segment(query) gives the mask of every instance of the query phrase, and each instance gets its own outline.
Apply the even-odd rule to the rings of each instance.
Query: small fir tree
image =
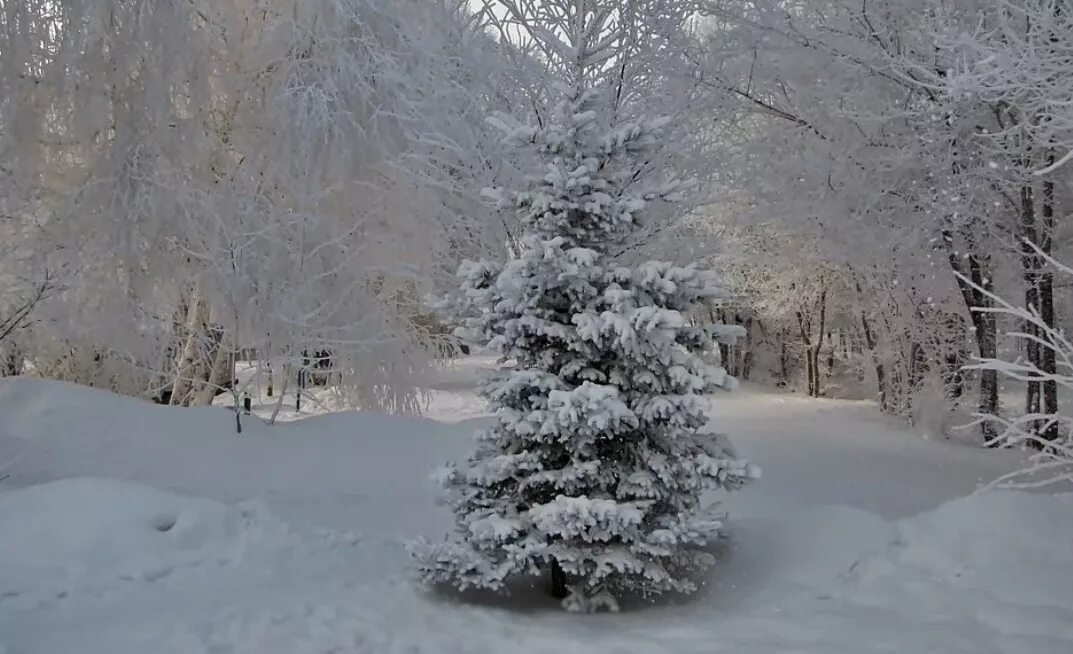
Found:
[[[503,265],[485,261],[462,265],[463,294],[448,303],[463,324],[458,335],[498,350],[509,366],[484,384],[482,393],[496,411],[497,423],[479,436],[479,446],[464,466],[448,466],[441,477],[457,521],[457,538],[442,544],[421,543],[416,552],[424,581],[502,590],[511,576],[550,573],[552,590],[570,610],[617,609],[616,596],[624,592],[694,591],[694,573],[713,562],[703,547],[718,531],[721,522],[700,504],[705,489],[739,487],[759,472],[734,456],[725,438],[699,431],[707,422],[708,393],[736,385],[733,378],[701,357],[717,339],[733,338],[737,328],[692,325],[687,315],[699,303],[725,297],[709,272],[652,261],[632,268],[622,265],[613,254],[642,226],[641,216],[653,202],[675,201],[684,186],[673,180],[645,186],[644,172],[668,121],[661,119],[608,126],[600,121],[598,92],[577,90],[559,106],[555,123],[538,129],[496,120],[511,142],[534,149],[546,166],[525,191],[497,193],[518,212],[525,231],[519,256]]]

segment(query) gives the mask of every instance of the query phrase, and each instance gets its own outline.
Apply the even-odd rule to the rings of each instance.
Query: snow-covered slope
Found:
[[[437,537],[447,531],[449,516],[435,502],[428,472],[443,461],[464,455],[475,423],[342,412],[269,427],[253,419],[238,436],[228,408],[172,409],[55,382],[20,379],[0,383],[0,476],[11,475],[0,483],[0,648],[6,654],[238,653],[263,654],[335,653],[626,652],[791,652],[825,654],[900,652],[1056,654],[1073,648],[1073,497],[991,492],[964,498],[977,484],[1015,465],[1017,456],[924,441],[886,424],[863,403],[815,401],[748,390],[714,401],[722,425],[749,458],[765,468],[765,479],[728,501],[732,537],[717,547],[720,560],[698,596],[642,607],[635,604],[622,614],[581,617],[561,614],[537,589],[519,588],[507,602],[483,596],[460,598],[422,591],[408,581],[403,541],[416,535]],[[477,413],[463,383],[444,383],[429,411],[437,419]]]

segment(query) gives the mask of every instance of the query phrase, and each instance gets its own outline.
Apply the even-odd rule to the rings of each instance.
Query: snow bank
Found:
[[[199,652],[289,654],[412,652],[416,654],[663,652],[850,654],[913,652],[992,654],[1054,654],[1073,651],[1073,497],[992,491],[957,499],[1016,463],[1012,453],[969,449],[921,439],[883,424],[865,405],[744,392],[718,400],[721,422],[750,458],[771,473],[755,492],[727,497],[729,540],[702,593],[689,599],[592,619],[562,616],[557,610],[522,612],[424,594],[411,585],[404,542],[418,535],[438,540],[451,528],[450,512],[436,506],[428,471],[465,455],[477,425],[351,411],[270,427],[253,418],[241,436],[233,432],[233,414],[223,408],[172,409],[54,381],[19,379],[0,382],[0,476],[11,475],[0,483],[0,648],[11,654],[194,654]],[[551,606],[539,588],[505,606]],[[458,388],[452,397],[473,402]],[[492,533],[510,526],[487,524]]]
[[[949,502],[935,510],[901,522],[897,544],[897,562],[919,568],[934,580],[967,590],[980,591],[1016,604],[1031,606],[1064,605],[1073,608],[1073,493],[1049,495],[1004,491],[980,493]]]
[[[451,523],[449,514],[435,505],[435,489],[427,481],[429,470],[465,455],[476,427],[471,421],[447,425],[423,418],[350,411],[317,416],[287,424],[268,425],[256,416],[245,416],[243,434],[235,434],[233,411],[222,407],[168,407],[71,384],[32,378],[0,379],[0,475],[9,474],[2,487],[23,487],[50,481],[84,477],[115,479],[145,484],[187,496],[206,497],[229,503],[263,499],[277,516],[291,524],[352,530],[357,522],[363,531],[409,535],[432,534]],[[385,503],[385,497],[408,507],[405,512]]]
[[[257,505],[227,507],[216,501],[185,498],[134,483],[97,479],[72,479],[34,486],[0,495],[0,553],[0,594],[6,598],[63,594],[75,589],[97,588],[118,581],[155,581],[184,566],[197,565],[209,560],[219,563],[239,562],[248,543],[286,530]]]

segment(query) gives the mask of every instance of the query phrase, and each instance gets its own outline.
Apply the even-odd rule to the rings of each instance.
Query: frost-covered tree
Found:
[[[66,271],[64,292],[34,307],[34,330],[18,329],[19,348],[36,373],[187,404],[205,403],[230,382],[229,359],[244,354],[294,376],[306,350],[331,350],[341,389],[353,403],[400,411],[418,411],[417,377],[439,337],[416,322],[421,295],[449,278],[460,260],[501,241],[482,220],[493,217],[475,190],[488,183],[482,101],[496,67],[461,0],[401,3],[390,0],[175,0],[0,0],[0,242],[0,280],[18,276],[25,284],[1,284],[0,321],[19,314],[42,272]]]
[[[721,117],[715,128],[728,151],[712,165],[723,164],[724,200],[741,210],[723,212],[747,227],[767,221],[792,238],[765,260],[751,261],[753,269],[786,260],[806,242],[824,259],[851,271],[855,279],[841,288],[839,304],[859,304],[853,311],[875,371],[875,394],[887,411],[910,418],[940,384],[945,394],[986,414],[998,409],[999,387],[995,370],[982,370],[964,379],[948,372],[964,363],[963,340],[980,358],[994,358],[1002,346],[995,314],[971,311],[992,301],[982,290],[1007,283],[1010,271],[1026,263],[1025,278],[1035,277],[1033,257],[1026,257],[1017,234],[1044,212],[1043,202],[1023,202],[1028,196],[1046,197],[1042,183],[1027,189],[1020,154],[994,147],[1005,131],[1007,102],[980,92],[984,79],[964,74],[968,37],[1005,39],[993,22],[1010,2],[985,0],[901,0],[879,3],[862,0],[708,0],[704,5],[711,37],[709,61],[701,77],[712,90],[713,112]],[[981,441],[990,440],[989,425],[981,424]],[[952,349],[934,341],[938,340],[958,342]]]
[[[497,423],[479,436],[478,447],[464,465],[448,466],[442,477],[458,526],[455,540],[416,548],[424,581],[501,590],[512,576],[550,574],[551,592],[570,610],[616,609],[619,594],[695,590],[694,574],[713,562],[703,546],[720,530],[721,520],[700,503],[703,490],[717,488],[736,489],[759,472],[736,457],[725,438],[700,431],[707,424],[708,393],[736,385],[733,378],[701,357],[717,339],[734,339],[739,329],[720,325],[702,327],[692,324],[689,313],[703,302],[718,301],[727,295],[706,271],[653,261],[628,268],[616,255],[657,206],[673,203],[687,186],[667,173],[656,154],[669,129],[667,119],[613,122],[605,89],[592,88],[593,71],[607,60],[607,6],[579,1],[561,4],[573,13],[552,51],[572,53],[576,67],[562,88],[562,99],[544,126],[526,126],[502,117],[496,121],[511,143],[531,149],[541,164],[525,189],[497,191],[498,200],[515,211],[524,230],[519,256],[503,265],[485,261],[462,266],[463,294],[452,306],[463,318],[462,336],[497,349],[509,366],[486,383],[481,392],[496,410]]]
[[[980,414],[977,420],[991,423],[997,427],[991,446],[1015,447],[1034,450],[1024,466],[995,480],[994,485],[1021,488],[1053,487],[1065,490],[1073,481],[1073,418],[1068,410],[1028,407],[1020,415]],[[1050,382],[1067,391],[1073,389],[1073,344],[1064,330],[1050,325],[1039,307],[1029,306],[1019,307],[992,293],[995,306],[987,311],[1012,317],[1025,328],[1010,335],[1046,351],[1056,363],[1051,371],[1031,357],[983,359],[974,364],[975,368],[994,370],[1007,379],[1017,382],[1040,384]],[[1030,248],[1052,272],[1067,278],[1073,275],[1073,270],[1046,254],[1040,247],[1030,244]]]

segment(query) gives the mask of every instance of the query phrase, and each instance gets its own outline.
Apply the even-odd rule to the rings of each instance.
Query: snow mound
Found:
[[[917,567],[936,580],[963,589],[981,591],[1021,605],[1073,605],[1073,493],[1048,495],[1009,491],[979,493],[945,503],[937,509],[903,521],[899,526],[898,562]]]
[[[286,529],[257,504],[229,506],[210,500],[185,498],[134,483],[99,479],[81,478],[47,483],[0,495],[0,552],[0,598],[31,598],[65,596],[71,589],[102,588],[118,581],[156,581],[182,568],[212,562],[223,564],[240,561],[249,542]]]
[[[162,407],[96,390],[44,380],[0,380],[0,476],[11,475],[0,483],[0,651],[37,654],[366,653],[617,652],[631,654],[694,652],[832,654],[912,653],[1055,654],[1073,649],[1073,497],[994,491],[954,500],[1020,462],[1017,452],[969,449],[916,438],[875,418],[869,405],[744,392],[718,400],[721,420],[747,457],[774,474],[754,492],[712,497],[730,512],[729,528],[704,589],[693,597],[582,620],[553,611],[538,584],[529,597],[521,587],[505,606],[423,594],[407,581],[411,562],[402,544],[420,536],[438,542],[454,522],[433,500],[428,471],[469,451],[477,424],[348,411],[270,427],[253,418],[235,435],[233,413],[221,408]],[[509,532],[512,525],[489,521],[473,527],[490,539]],[[460,390],[438,409],[449,414],[457,398],[475,408],[480,402]]]

